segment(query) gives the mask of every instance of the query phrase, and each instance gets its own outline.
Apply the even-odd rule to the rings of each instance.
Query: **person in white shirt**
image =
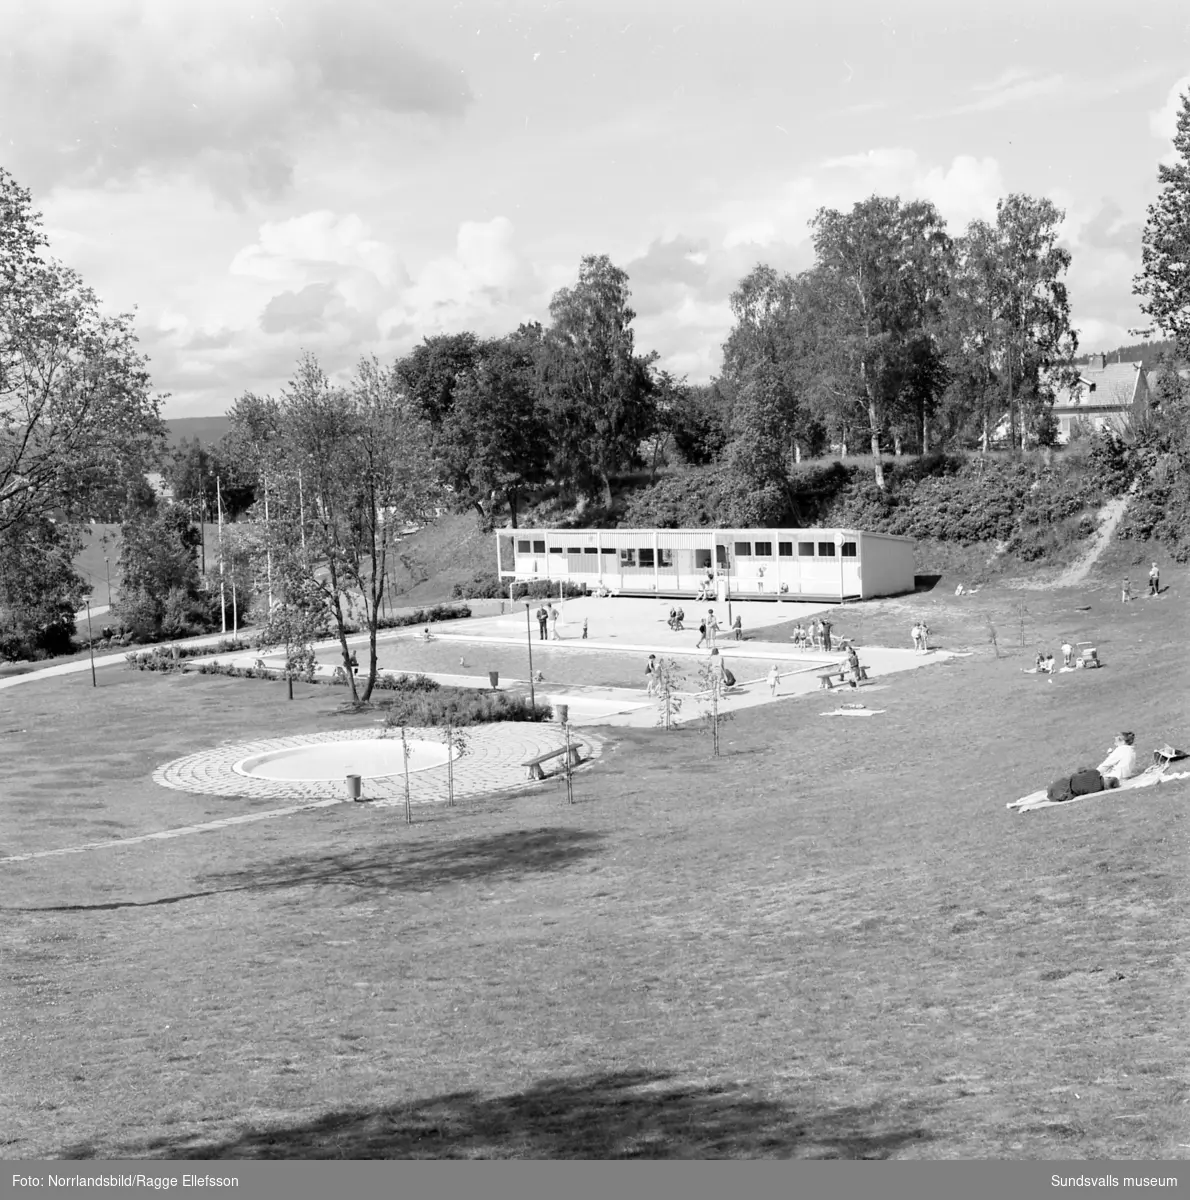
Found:
[[[1074,648],[1068,641],[1064,641],[1061,647],[1061,651],[1063,656],[1063,665],[1067,668],[1073,668],[1074,664]]]
[[[1130,732],[1122,732],[1115,737],[1113,747],[1108,756],[1097,768],[1103,778],[1105,788],[1118,787],[1122,781],[1134,776],[1137,772],[1137,757],[1134,745],[1134,734]]]
[[[775,696],[778,690],[780,677],[779,667],[774,664],[768,672],[767,679],[771,695]]]

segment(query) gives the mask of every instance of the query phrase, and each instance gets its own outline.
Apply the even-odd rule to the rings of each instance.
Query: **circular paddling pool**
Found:
[[[317,743],[287,747],[251,755],[234,764],[233,770],[241,775],[268,780],[286,782],[299,781],[316,782],[342,780],[348,775],[359,775],[362,779],[377,778],[402,774],[405,768],[400,737]],[[410,773],[445,765],[449,757],[446,745],[432,741],[410,740],[408,766]]]

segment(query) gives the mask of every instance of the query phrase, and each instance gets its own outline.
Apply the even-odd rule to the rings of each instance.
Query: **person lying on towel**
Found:
[[[1134,735],[1130,732],[1117,734],[1111,754],[1097,768],[1085,767],[1050,784],[1047,789],[1047,797],[1050,801],[1059,802],[1117,787],[1124,780],[1136,774],[1136,753],[1134,747]]]
[[[1097,768],[1103,778],[1105,788],[1118,787],[1122,781],[1137,774],[1137,757],[1134,745],[1134,734],[1130,732],[1122,732],[1115,737],[1112,749],[1108,756]]]

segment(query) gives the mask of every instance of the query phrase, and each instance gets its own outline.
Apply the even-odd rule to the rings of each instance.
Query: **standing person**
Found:
[[[854,689],[858,687],[861,674],[859,657],[854,644],[848,646],[847,657],[848,663],[851,674],[850,686]]]
[[[1061,650],[1063,657],[1063,666],[1071,669],[1074,665],[1074,648],[1067,638],[1061,646]]]
[[[547,628],[548,614],[545,606],[540,606],[536,614],[539,626],[539,640],[547,640]]]
[[[676,615],[676,623],[675,628],[679,631],[684,631],[684,611],[679,605]]]
[[[736,641],[743,641],[742,626],[742,615],[736,614],[733,624],[734,637]]]
[[[719,625],[714,613],[713,609],[708,609],[707,630],[708,644],[713,648],[716,644],[716,639],[719,629]]]
[[[698,641],[696,644],[696,648],[702,647],[706,641],[708,632],[706,619],[702,618],[698,627],[700,636]]]
[[[549,620],[551,625],[552,635],[552,640],[560,640],[558,630],[559,613],[555,607],[551,605],[549,611]]]
[[[915,622],[911,630],[911,634],[914,651],[919,652],[921,648],[921,627],[919,622]]]
[[[929,648],[928,642],[929,638],[929,628],[925,621],[920,622],[921,644],[922,653],[928,652]]]
[[[656,694],[657,682],[657,667],[655,655],[650,655],[645,668],[646,682],[646,689],[647,695],[651,697]]]
[[[820,621],[823,644],[823,649],[828,652],[831,650],[831,636],[832,624],[830,620],[825,618]]]
[[[582,628],[582,639],[587,641],[588,635],[588,618],[584,618]]]
[[[780,678],[779,668],[775,663],[770,669],[767,675],[767,680],[769,687],[770,693],[773,697],[777,694]]]
[[[1149,595],[1152,596],[1158,595],[1160,591],[1159,582],[1159,570],[1157,562],[1153,562],[1148,575],[1149,587]]]
[[[1132,597],[1131,593],[1130,580],[1126,575],[1123,580],[1121,598],[1122,602],[1126,602],[1130,601]]]

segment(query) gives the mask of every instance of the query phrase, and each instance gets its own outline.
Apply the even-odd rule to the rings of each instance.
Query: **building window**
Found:
[[[549,553],[552,555],[562,555],[564,550],[560,547],[550,547]]]
[[[836,548],[834,542],[818,542],[818,557],[834,557],[836,553]]]
[[[529,540],[519,540],[517,543],[517,552],[523,554],[529,554],[531,551],[531,544]]]
[[[798,542],[798,556],[812,558],[815,554],[815,546],[813,542]]]
[[[841,552],[843,557],[849,557],[853,558],[857,557],[857,543],[850,541],[842,543]]]
[[[615,548],[611,547],[602,547],[600,550],[601,555],[608,556],[614,556],[617,552]]]
[[[546,544],[544,540],[533,540],[533,553],[538,554],[544,554],[546,549]]]
[[[710,549],[695,549],[695,565],[696,569],[701,570],[709,569],[712,564],[712,555]]]
[[[620,549],[620,567],[635,567],[636,563],[635,556],[635,550],[630,548]]]
[[[772,542],[757,542],[755,545],[755,555],[758,557],[772,557]]]
[[[658,566],[661,568],[672,568],[674,564],[672,549],[659,548],[658,553]]]
[[[734,545],[734,551],[737,558],[742,557],[752,557],[752,544],[749,542],[736,542]]]
[[[639,566],[642,568],[652,568],[654,565],[654,551],[650,548],[641,548],[639,551]]]
[[[578,555],[582,553],[582,547],[570,547],[565,551],[569,555]]]
[[[779,557],[793,557],[794,553],[793,548],[793,542],[782,541],[778,543]]]
[[[586,547],[583,552],[587,555],[595,555],[598,553],[598,549],[595,547]]]

